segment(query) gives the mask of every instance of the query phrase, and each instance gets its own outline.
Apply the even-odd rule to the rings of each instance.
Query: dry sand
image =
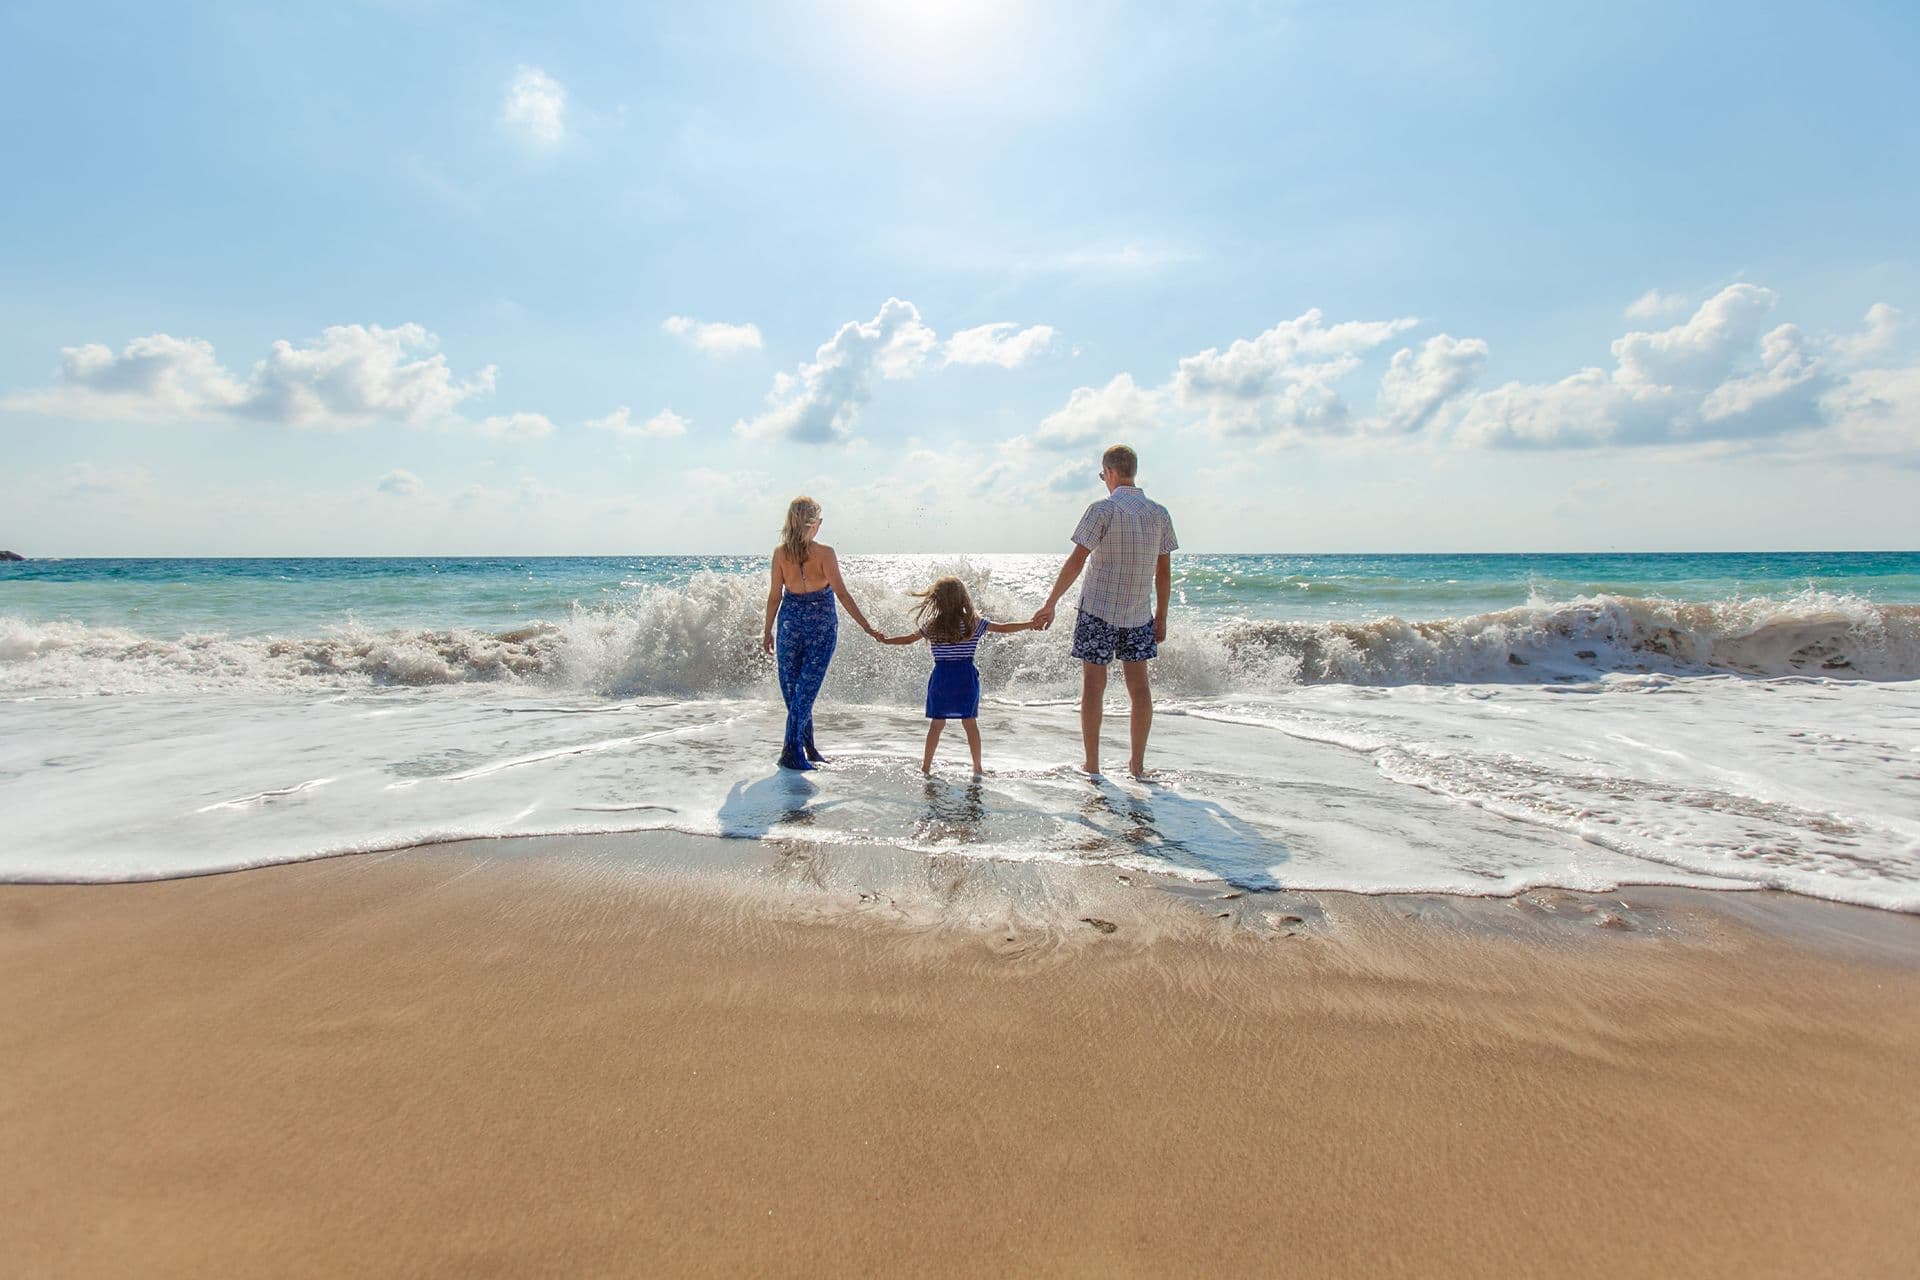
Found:
[[[748,851],[772,868],[742,880],[679,874],[695,842],[450,847],[136,886],[0,886],[0,1264],[8,1276],[772,1273],[1556,1275],[1914,1275],[1920,1196],[1920,921],[1747,894],[1530,895],[1519,902],[1179,895],[1089,872],[1063,889],[1040,874],[924,864],[886,884],[870,865]]]

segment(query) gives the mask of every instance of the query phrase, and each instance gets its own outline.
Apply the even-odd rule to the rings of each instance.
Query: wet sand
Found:
[[[9,1275],[845,1273],[1551,1275],[1910,1275],[1920,1197],[1920,921],[1757,893],[1532,894],[1510,902],[1170,890],[1115,876],[729,844],[727,876],[692,872],[716,843],[655,836],[618,842],[500,841],[132,886],[0,886],[0,1211]]]

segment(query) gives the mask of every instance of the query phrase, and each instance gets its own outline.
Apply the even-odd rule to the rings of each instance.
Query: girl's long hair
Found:
[[[978,623],[976,610],[964,583],[957,577],[947,576],[938,579],[925,590],[912,593],[922,601],[914,610],[915,622],[929,640],[944,643],[961,643],[971,639]]]
[[[819,518],[821,511],[820,505],[810,497],[803,495],[792,500],[788,508],[782,533],[782,545],[796,567],[804,565],[808,557],[810,548],[807,532],[812,523]]]

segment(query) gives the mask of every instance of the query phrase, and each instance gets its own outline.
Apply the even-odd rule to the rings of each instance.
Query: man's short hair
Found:
[[[1137,475],[1138,457],[1131,447],[1124,445],[1116,445],[1107,449],[1102,456],[1103,468],[1111,469],[1125,478],[1131,480]]]

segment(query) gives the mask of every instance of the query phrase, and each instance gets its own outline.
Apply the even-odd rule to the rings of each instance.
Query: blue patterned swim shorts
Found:
[[[1109,665],[1116,657],[1122,661],[1143,661],[1156,657],[1157,649],[1152,621],[1136,627],[1118,627],[1087,612],[1079,612],[1073,638],[1072,653],[1076,659],[1101,665]]]

